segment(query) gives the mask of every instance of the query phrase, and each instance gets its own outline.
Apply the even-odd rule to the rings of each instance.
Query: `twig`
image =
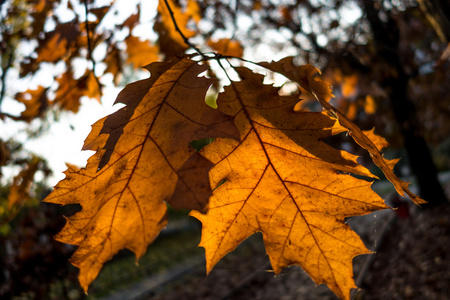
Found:
[[[92,71],[95,79],[98,85],[100,95],[102,95],[102,86],[97,76],[95,75],[96,63],[93,57],[92,53],[92,49],[90,33],[89,27],[88,16],[89,11],[88,8],[88,0],[84,0],[85,12],[85,16],[86,14],[85,20],[85,24],[87,37],[88,55],[89,60],[92,62]]]
[[[23,117],[19,116],[15,116],[8,113],[2,112],[0,112],[0,120],[2,120],[6,117],[11,119],[15,121],[24,121]]]
[[[0,102],[0,112],[1,110],[1,104],[4,98],[6,93],[5,88],[6,90],[6,76],[8,71],[12,65],[14,58],[14,46],[10,44],[5,46],[7,47],[6,48],[4,52],[5,54],[8,53],[8,59],[6,65],[3,65],[3,60],[1,66],[2,70],[2,74],[0,79],[1,81]],[[0,16],[0,31],[2,35],[7,32],[6,23],[2,16]]]
[[[202,56],[202,58],[206,58],[205,54],[199,50],[196,46],[192,44],[189,40],[182,32],[179,27],[177,23],[173,12],[168,1],[169,0],[164,0],[166,6],[168,10],[171,17],[173,23],[175,27],[175,29],[180,35],[183,39],[184,43],[190,47],[191,48],[195,50],[198,54]]]
[[[8,61],[5,67],[6,68],[2,68],[1,82],[0,101],[0,112],[1,110],[1,104],[5,96],[6,91],[6,76],[9,69],[12,65],[12,64],[14,57],[14,51],[11,49],[10,49],[11,51],[9,54]],[[8,47],[8,48],[12,48],[13,47]]]

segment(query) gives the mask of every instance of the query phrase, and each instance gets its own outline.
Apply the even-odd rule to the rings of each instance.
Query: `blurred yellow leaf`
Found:
[[[21,114],[21,119],[27,122],[31,122],[34,119],[41,116],[45,111],[49,105],[49,101],[47,97],[47,89],[41,86],[37,86],[39,87],[35,90],[28,90],[24,92],[16,94],[15,99],[19,102],[23,103],[26,108]]]
[[[371,95],[367,95],[365,99],[365,103],[364,108],[366,114],[371,115],[369,114],[374,114],[376,111],[376,103],[374,99]]]
[[[10,188],[10,191],[8,197],[8,204],[9,210],[15,205],[19,205],[27,201],[31,198],[30,193],[31,186],[33,183],[35,174],[38,169],[38,166],[41,161],[41,159],[34,157],[29,161],[27,163],[25,169],[21,171],[18,175],[14,177],[13,183]]]
[[[142,41],[138,38],[130,35],[125,40],[127,47],[127,55],[128,53],[127,63],[132,63],[136,67],[141,67],[146,65],[159,59],[159,55],[158,54],[159,50],[155,45],[151,45],[149,41]]]
[[[217,41],[208,40],[208,46],[210,47],[222,55],[227,56],[232,56],[241,58],[243,55],[243,47],[238,41],[229,39],[228,38],[224,38]]]

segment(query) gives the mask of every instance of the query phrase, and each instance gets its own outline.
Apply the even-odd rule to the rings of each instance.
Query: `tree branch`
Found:
[[[182,32],[177,23],[172,9],[171,8],[169,2],[168,4],[168,0],[164,0],[164,2],[168,10],[176,30],[180,35],[183,39],[184,43],[190,47],[191,48],[195,50],[198,54],[202,56],[202,58],[206,58],[205,54],[199,50],[196,46],[192,44],[189,40]]]

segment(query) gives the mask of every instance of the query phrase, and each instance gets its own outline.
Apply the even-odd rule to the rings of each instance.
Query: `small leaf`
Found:
[[[210,47],[222,55],[227,56],[232,56],[241,58],[243,55],[243,48],[241,44],[238,41],[229,39],[221,39],[217,41],[208,40],[208,46]]]
[[[20,120],[21,119],[29,123],[34,119],[41,116],[45,111],[49,105],[49,101],[47,97],[47,89],[41,86],[40,86],[35,90],[27,90],[26,92],[18,93],[15,98],[18,101],[24,104],[26,108],[21,114]]]
[[[27,163],[25,169],[21,171],[18,175],[14,177],[13,183],[10,188],[10,191],[8,197],[8,208],[11,209],[15,205],[20,205],[27,201],[31,198],[30,193],[31,186],[34,181],[34,176],[42,159],[36,158],[38,157],[34,157],[29,161]]]
[[[167,8],[164,0],[159,0],[158,11],[158,15],[153,29],[159,34],[158,44],[161,52],[165,54],[166,58],[182,54],[189,47],[176,29],[169,11]],[[176,4],[171,0],[167,0],[173,13],[178,26],[181,31],[186,38],[190,38],[195,35],[195,31],[188,29],[187,25],[192,16],[185,12],[183,12],[181,7]]]
[[[151,45],[149,41],[140,41],[139,38],[129,35],[125,40],[127,47],[127,55],[128,53],[127,63],[132,63],[136,67],[141,67],[158,60],[159,56],[158,55],[158,48],[152,45]]]

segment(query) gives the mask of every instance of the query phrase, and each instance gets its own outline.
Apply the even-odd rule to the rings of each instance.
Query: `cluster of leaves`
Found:
[[[245,67],[231,67],[240,79],[232,81],[217,98],[218,110],[205,104],[205,96],[213,81],[200,75],[208,70],[208,65],[189,58],[176,58],[147,66],[151,74],[150,78],[130,84],[120,93],[116,102],[126,104],[124,108],[96,122],[82,149],[96,151],[84,168],[68,167],[65,179],[59,182],[45,201],[60,204],[81,204],[82,210],[69,219],[66,225],[56,238],[63,242],[78,245],[71,262],[80,269],[79,279],[84,290],[96,278],[104,263],[121,249],[128,248],[140,258],[167,223],[167,203],[175,208],[192,209],[191,215],[203,222],[201,246],[205,248],[208,272],[223,257],[254,232],[262,232],[269,257],[276,274],[285,266],[300,264],[317,283],[326,283],[339,297],[348,299],[354,285],[352,277],[352,260],[355,255],[369,253],[359,238],[344,222],[345,218],[387,208],[382,199],[371,190],[369,181],[351,175],[375,178],[367,169],[357,163],[355,156],[327,145],[321,139],[346,131],[370,154],[401,195],[408,194],[417,205],[425,202],[410,192],[406,183],[398,179],[391,170],[397,160],[385,160],[378,150],[386,147],[386,142],[371,131],[363,132],[327,102],[333,96],[328,84],[314,76],[319,71],[310,65],[296,66],[291,56],[278,62],[257,64],[267,69],[284,75],[314,95],[327,112],[298,111],[299,96],[281,96],[279,88],[263,83],[264,77]],[[193,141],[215,139],[198,152],[191,146]],[[212,57],[222,66],[221,55]],[[226,76],[233,71],[223,68]]]
[[[7,235],[11,227],[9,223],[19,213],[22,208],[32,206],[36,206],[42,198],[41,194],[43,186],[34,182],[35,175],[38,173],[45,179],[52,173],[44,160],[37,156],[23,151],[21,144],[12,142],[6,143],[0,140],[0,166],[8,164],[8,166],[21,170],[12,180],[11,184],[2,188],[2,193],[0,196],[0,235]]]
[[[65,177],[46,201],[61,204],[81,204],[82,210],[70,218],[57,238],[61,241],[79,246],[71,261],[80,269],[79,280],[86,291],[105,263],[122,248],[129,248],[139,258],[167,223],[166,203],[175,208],[189,209],[203,224],[202,243],[206,253],[208,272],[223,257],[254,232],[262,232],[269,257],[276,272],[291,264],[300,264],[317,283],[326,283],[340,298],[349,298],[350,289],[355,287],[352,278],[352,257],[369,252],[344,222],[345,218],[387,208],[380,197],[370,189],[370,181],[377,178],[357,162],[355,156],[327,145],[321,140],[345,131],[365,150],[401,195],[407,194],[417,205],[424,202],[409,191],[408,184],[398,179],[392,171],[397,160],[385,160],[379,151],[388,144],[372,131],[362,131],[350,121],[356,118],[357,102],[342,101],[347,114],[342,114],[329,103],[332,96],[329,85],[317,77],[317,69],[309,65],[296,65],[292,56],[276,62],[255,64],[267,71],[279,73],[299,85],[301,90],[322,106],[327,112],[310,112],[295,93],[289,96],[272,85],[262,84],[265,78],[247,67],[231,65],[232,57],[242,58],[244,50],[236,38],[245,39],[237,23],[242,12],[254,19],[254,23],[292,31],[291,45],[299,47],[307,62],[326,57],[330,81],[341,89],[340,100],[359,99],[366,113],[373,114],[380,86],[366,89],[373,77],[365,76],[372,61],[366,62],[356,55],[349,60],[346,51],[329,51],[349,47],[356,54],[369,34],[363,20],[356,26],[341,27],[339,13],[344,1],[335,1],[327,6],[305,1],[281,5],[272,1],[185,1],[159,0],[153,28],[158,37],[155,41],[142,40],[132,33],[139,24],[140,9],[114,28],[106,29],[106,20],[118,10],[114,4],[100,7],[84,2],[84,17],[69,0],[64,8],[74,15],[73,20],[62,22],[53,9],[62,5],[59,0],[42,0],[38,2],[12,1],[9,21],[2,23],[2,83],[14,57],[14,50],[21,41],[36,45],[34,53],[21,59],[21,76],[35,75],[45,64],[64,65],[64,72],[55,76],[56,86],[43,86],[16,94],[15,99],[27,107],[19,117],[0,112],[0,117],[29,122],[53,107],[74,112],[78,111],[81,97],[101,98],[101,76],[110,72],[117,84],[128,63],[138,67],[160,59],[164,62],[147,65],[152,77],[129,85],[120,93],[116,102],[127,105],[114,114],[96,122],[82,149],[96,151],[83,169],[70,165]],[[205,104],[205,96],[210,86],[221,90],[214,71],[208,64],[215,60],[230,82],[217,98],[217,110]],[[321,27],[327,29],[328,48],[318,43],[319,31],[304,32],[302,22],[305,12],[312,17],[338,14],[331,18],[319,18]],[[15,184],[15,199],[26,199],[36,167],[32,160]],[[232,39],[213,39],[214,33],[231,27],[236,29]],[[0,140],[0,166],[8,163],[8,147]],[[255,26],[246,31],[252,41],[263,37]],[[383,64],[375,64],[386,67],[371,74],[375,77],[397,71]],[[202,37],[202,51],[192,45],[188,39]],[[349,72],[346,67],[354,64],[357,56],[359,73]],[[195,50],[200,58],[182,56],[189,49]],[[84,72],[79,72],[79,59],[89,62]],[[199,20],[210,22],[210,29],[200,29]],[[211,49],[221,54],[205,54],[205,49]],[[192,145],[213,142],[200,149]],[[231,64],[229,70],[223,67],[224,60]],[[92,54],[104,52],[100,60]],[[349,40],[335,38],[343,35]]]
[[[16,93],[13,98],[24,105],[25,109],[18,116],[0,110],[0,120],[7,118],[17,121],[24,121],[28,123],[38,118],[44,119],[47,111],[70,111],[75,113],[79,110],[82,96],[100,100],[102,88],[101,77],[109,73],[113,75],[115,84],[118,84],[128,65],[140,67],[159,59],[184,53],[189,47],[177,31],[178,29],[187,39],[198,33],[194,26],[201,18],[201,9],[198,3],[192,0],[187,1],[183,7],[171,0],[167,1],[171,8],[170,13],[164,0],[159,1],[158,10],[153,28],[158,35],[157,41],[143,40],[133,34],[133,29],[140,24],[140,6],[136,6],[136,12],[121,23],[111,27],[111,20],[119,8],[113,4],[95,7],[85,0],[80,13],[80,4],[58,0],[14,1],[2,4],[1,40],[2,86],[0,104],[6,95],[7,85],[7,72],[20,61],[20,78],[31,78],[43,70],[49,70],[50,66],[54,67],[54,81],[45,86],[40,85],[35,89],[30,89]],[[242,55],[242,46],[227,39],[217,41],[209,40],[209,47],[230,55]],[[0,167],[14,165],[9,153],[14,149],[13,141],[0,141]],[[28,197],[30,186],[22,182],[22,195]],[[95,60],[93,53],[103,53],[101,59]],[[55,12],[56,8],[67,11],[62,15]],[[172,17],[176,18],[179,27],[175,28]],[[26,54],[21,54],[24,47],[28,50]],[[33,181],[34,176],[28,176],[29,182]],[[194,29],[187,29],[188,22]],[[72,19],[66,20],[68,15],[73,15]],[[16,187],[16,180],[10,184]],[[10,206],[18,201],[12,201]]]

